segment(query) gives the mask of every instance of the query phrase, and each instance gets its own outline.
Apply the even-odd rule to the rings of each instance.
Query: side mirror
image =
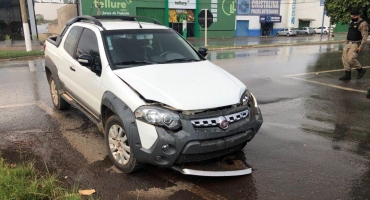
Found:
[[[92,56],[87,54],[82,54],[84,55],[80,55],[78,58],[78,62],[83,66],[90,67],[92,66],[93,60]]]
[[[198,52],[204,57],[207,56],[208,52],[207,54],[208,49],[204,47],[200,47],[202,48],[199,48]]]

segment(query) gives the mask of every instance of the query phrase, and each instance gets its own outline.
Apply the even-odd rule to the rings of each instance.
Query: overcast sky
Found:
[[[46,20],[53,20],[57,18],[57,9],[58,9],[68,4],[64,4],[48,3],[35,3],[35,14],[42,14]]]

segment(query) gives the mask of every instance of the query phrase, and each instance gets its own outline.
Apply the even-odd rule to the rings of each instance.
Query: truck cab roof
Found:
[[[66,26],[71,26],[72,24],[79,23],[87,23],[94,24],[99,27],[103,30],[111,30],[134,29],[170,29],[167,27],[162,25],[161,23],[154,19],[149,17],[141,16],[79,16],[77,17],[70,19],[72,20],[67,21]],[[153,21],[153,23],[143,22],[141,22],[137,19],[143,19],[146,21]]]

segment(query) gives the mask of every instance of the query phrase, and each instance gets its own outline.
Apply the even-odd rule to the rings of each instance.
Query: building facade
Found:
[[[206,9],[210,10],[213,16],[213,22],[207,32],[209,38],[228,38],[234,36],[235,28],[235,0],[80,0],[79,3],[80,15],[97,15],[99,11],[103,15],[135,15],[152,17],[160,22],[164,25],[170,27],[184,35],[183,32],[183,24],[186,20],[186,35],[189,37],[204,37],[205,29],[198,24],[198,15],[202,9]]]
[[[138,15],[151,17],[159,21],[163,24],[171,28],[188,37],[203,38],[205,35],[205,29],[200,26],[198,22],[198,15],[202,9],[207,9],[212,12],[213,18],[212,23],[207,32],[209,38],[226,38],[242,36],[261,36],[267,26],[271,35],[275,35],[280,29],[291,27],[295,28],[307,26],[310,27],[320,27],[324,18],[324,26],[329,26],[329,17],[323,15],[323,9],[322,0],[78,0],[76,8],[79,15],[97,15],[99,11],[101,15]],[[15,37],[22,38],[21,30],[22,26],[19,2],[18,0],[0,0],[0,37],[6,33],[12,33]],[[35,2],[53,2],[58,0],[36,0]],[[32,35],[36,34],[32,27],[32,23],[30,23]],[[70,0],[59,0],[61,2],[77,2]],[[70,7],[62,12],[68,12],[74,8]],[[184,26],[184,20],[186,23],[186,30]]]
[[[285,28],[314,27],[322,27],[322,21],[324,21],[324,26],[329,26],[330,18],[325,15],[323,19],[324,10],[323,1],[317,0],[237,0],[236,13],[236,27],[235,36],[261,36],[265,27],[269,27],[270,35],[275,35],[280,29]]]
[[[21,32],[22,28],[22,21],[20,7],[19,1],[11,0],[1,0],[0,3],[0,41],[6,39],[4,39],[5,35],[10,35],[12,39],[19,38],[23,38],[23,36]]]

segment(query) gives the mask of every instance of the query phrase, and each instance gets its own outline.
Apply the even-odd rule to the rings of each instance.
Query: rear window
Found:
[[[82,29],[81,27],[75,26],[76,27],[72,27],[70,31],[69,31],[64,43],[64,48],[67,53],[71,56],[75,55],[74,54],[74,50],[75,50],[76,43],[78,39],[79,34]]]

